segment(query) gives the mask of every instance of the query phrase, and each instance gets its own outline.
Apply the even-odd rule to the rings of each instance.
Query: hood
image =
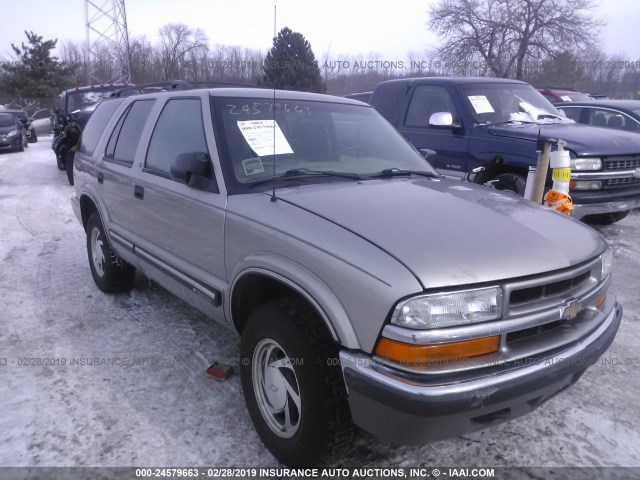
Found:
[[[501,137],[537,141],[539,131],[543,137],[566,140],[568,149],[580,156],[604,156],[640,154],[640,136],[636,133],[591,126],[577,123],[566,123],[546,124],[514,124],[488,127],[489,134]]]
[[[278,198],[348,230],[389,254],[411,271],[426,289],[497,281],[553,271],[576,265],[591,259],[606,249],[606,242],[597,232],[579,222],[516,197],[471,184],[439,179],[392,179],[318,185],[278,190]],[[316,237],[314,242],[322,248],[322,240]]]

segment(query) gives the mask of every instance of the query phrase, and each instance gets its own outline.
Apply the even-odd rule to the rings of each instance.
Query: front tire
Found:
[[[93,279],[98,288],[104,292],[109,293],[121,292],[129,290],[132,286],[135,273],[135,268],[119,257],[116,252],[112,249],[106,236],[98,214],[95,211],[90,217],[87,223],[86,229],[87,235],[87,248],[89,263]]]
[[[316,313],[301,299],[289,298],[270,302],[255,309],[251,314],[242,334],[241,349],[242,360],[241,377],[245,401],[255,427],[263,443],[276,458],[284,464],[293,467],[306,467],[320,464],[339,454],[344,455],[353,441],[355,429],[352,423],[341,373],[337,360],[338,351]]]
[[[523,176],[516,173],[505,173],[495,177],[493,185],[496,189],[506,192],[510,192],[517,196],[524,197],[526,182],[526,178]]]
[[[623,211],[619,212],[615,212],[604,214],[598,214],[590,215],[584,218],[586,223],[600,225],[610,225],[623,219],[631,212],[629,211]]]

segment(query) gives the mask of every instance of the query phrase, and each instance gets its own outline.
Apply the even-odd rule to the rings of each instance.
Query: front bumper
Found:
[[[576,191],[572,190],[569,192],[572,198],[574,205],[574,209],[571,214],[572,218],[580,219],[588,215],[620,212],[640,208],[640,186],[616,189],[608,189],[596,191]]]
[[[4,138],[0,138],[0,148],[14,149],[19,148],[19,147],[21,143],[20,137],[10,137],[6,138],[2,137]]]
[[[612,343],[619,327],[622,316],[622,306],[614,300],[614,306],[600,325],[587,336],[563,349],[543,357],[533,359],[524,366],[493,375],[471,380],[434,385],[427,385],[391,373],[374,362],[366,355],[342,351],[340,356],[352,417],[356,425],[386,441],[402,444],[415,443],[446,438],[481,429],[521,416],[533,410],[553,396],[576,382],[589,366],[594,364]]]

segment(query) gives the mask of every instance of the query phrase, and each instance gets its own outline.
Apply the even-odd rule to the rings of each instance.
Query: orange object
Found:
[[[552,208],[566,215],[570,215],[571,211],[574,209],[571,197],[569,195],[553,190],[549,190],[544,198],[544,204],[548,207]]]
[[[406,366],[426,368],[430,365],[483,355],[497,351],[499,347],[500,336],[493,336],[477,339],[439,344],[423,345],[408,344],[382,337],[377,344],[375,352],[378,356]]]

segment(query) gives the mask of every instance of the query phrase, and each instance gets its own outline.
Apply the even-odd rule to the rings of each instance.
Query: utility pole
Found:
[[[85,57],[87,76],[88,84],[131,83],[129,39],[126,15],[125,0],[85,0],[86,40],[86,53]]]

